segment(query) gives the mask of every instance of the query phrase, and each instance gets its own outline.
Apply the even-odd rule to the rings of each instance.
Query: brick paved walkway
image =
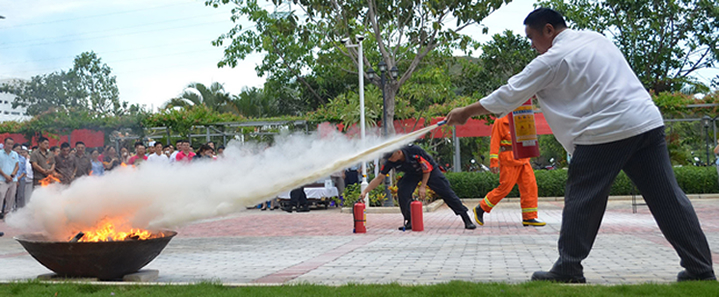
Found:
[[[385,283],[430,284],[455,280],[514,283],[527,281],[533,271],[549,269],[557,256],[556,244],[560,226],[562,201],[540,202],[539,215],[549,225],[539,228],[522,226],[519,202],[503,201],[486,218],[486,225],[474,230],[464,230],[462,222],[445,206],[425,215],[425,232],[403,232],[396,229],[401,223],[401,214],[367,214],[368,232],[364,234],[352,234],[352,215],[333,209],[290,214],[279,210],[271,211],[248,210],[232,216],[199,222],[183,227],[159,257],[146,267],[160,270],[160,282],[193,282],[213,280],[229,283],[284,283],[305,282],[323,284],[368,283]],[[598,238],[588,259],[583,262],[588,283],[604,284],[656,282],[673,282],[681,269],[677,255],[660,233],[646,206],[640,206],[637,214],[632,212],[631,201],[610,201]],[[0,229],[7,233],[0,241],[0,280],[28,279],[50,272],[30,257],[12,237],[20,232],[0,223]],[[693,202],[714,253],[714,263],[719,263],[719,199],[694,199]],[[466,202],[468,207],[476,206],[476,201]]]

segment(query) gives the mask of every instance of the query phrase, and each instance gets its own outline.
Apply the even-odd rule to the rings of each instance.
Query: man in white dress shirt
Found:
[[[676,181],[666,146],[662,116],[645,89],[619,50],[610,40],[595,32],[569,30],[561,14],[546,8],[539,8],[528,15],[524,21],[526,34],[540,55],[504,85],[476,103],[452,110],[447,116],[448,125],[462,125],[472,116],[488,114],[506,115],[536,94],[546,119],[557,139],[572,156],[565,193],[565,203],[558,247],[559,258],[550,271],[537,271],[532,276],[532,280],[543,280],[572,283],[586,283],[581,263],[588,255],[596,237],[605,209],[611,185],[620,171],[624,170],[641,192],[660,229],[682,259],[680,265],[686,269],[677,275],[678,281],[693,280],[716,280],[712,266],[711,252],[692,205]]]
[[[154,148],[153,153],[148,156],[148,161],[151,162],[169,163],[169,158],[164,153],[163,149],[163,145],[161,142],[157,141],[158,142],[154,142],[153,147]]]

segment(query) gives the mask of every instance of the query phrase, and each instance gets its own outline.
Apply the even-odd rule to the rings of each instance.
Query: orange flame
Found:
[[[123,162],[120,164],[120,166],[125,167],[127,167],[127,164]]]
[[[42,187],[45,187],[52,183],[56,183],[61,181],[60,180],[51,174],[46,177],[47,178],[42,179],[39,181]]]
[[[119,220],[114,220],[106,218],[99,223],[95,229],[83,231],[84,235],[78,242],[100,242],[113,241],[136,240],[143,240],[164,237],[163,233],[153,233],[147,230],[132,228],[128,228],[123,231],[118,230],[115,225],[119,226],[128,225],[125,223],[119,223]]]
[[[93,170],[89,171],[88,175],[91,176],[93,175],[93,171],[91,171]]]

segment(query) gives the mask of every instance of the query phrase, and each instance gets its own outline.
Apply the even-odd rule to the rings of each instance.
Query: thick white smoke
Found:
[[[36,189],[29,204],[18,212],[10,215],[7,220],[10,226],[27,230],[40,231],[57,240],[66,240],[77,232],[95,227],[103,218],[125,218],[133,227],[154,230],[174,227],[197,220],[230,214],[272,198],[281,193],[325,177],[334,172],[364,161],[375,159],[384,152],[395,149],[411,141],[431,128],[431,127],[383,143],[377,138],[366,139],[366,151],[358,139],[351,140],[338,133],[330,135],[293,135],[278,137],[274,145],[266,148],[256,144],[241,144],[233,140],[224,153],[224,158],[215,161],[195,162],[188,164],[161,164],[146,162],[136,168],[118,168],[101,177],[92,176],[80,178],[68,187],[57,185]]]

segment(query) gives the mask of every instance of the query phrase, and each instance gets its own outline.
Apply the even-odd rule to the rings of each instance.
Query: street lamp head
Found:
[[[393,66],[390,70],[391,77],[394,79],[397,79],[399,72],[399,71],[396,66]]]
[[[365,36],[357,34],[355,37],[358,42],[362,42],[365,38]]]
[[[346,37],[348,38],[345,38],[341,39],[341,42],[345,45],[350,44],[350,38]]]
[[[709,116],[705,115],[702,119],[702,121],[704,125],[704,127],[708,127],[709,125],[710,120],[711,122],[711,118]]]
[[[367,73],[368,76],[370,80],[374,79],[375,77],[376,72],[370,67]]]
[[[387,64],[383,61],[382,60],[379,64],[379,69],[381,73],[383,73],[387,71]]]

